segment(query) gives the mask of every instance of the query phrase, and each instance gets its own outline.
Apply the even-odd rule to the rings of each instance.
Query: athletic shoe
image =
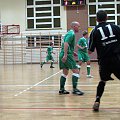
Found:
[[[83,95],[85,93],[77,89],[74,89],[72,93],[78,95]]]
[[[42,63],[41,65],[41,69],[43,67]]]
[[[55,68],[52,66],[50,66],[50,68]]]
[[[93,111],[98,112],[99,110],[100,103],[99,102],[95,102],[93,106]]]
[[[60,90],[59,93],[60,95],[65,94],[69,94],[69,92],[65,90]]]
[[[93,76],[91,75],[87,75],[87,78],[93,78]]]

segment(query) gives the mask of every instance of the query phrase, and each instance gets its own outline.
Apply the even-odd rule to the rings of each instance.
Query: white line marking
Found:
[[[7,87],[5,86],[9,87],[32,87],[34,85],[0,85],[2,87]],[[40,85],[36,85],[39,86],[46,87],[50,87],[59,86],[59,84],[49,84],[45,85],[47,84],[44,84]],[[83,85],[83,82],[81,85],[81,83],[77,85],[79,86],[83,86],[87,87],[92,86],[90,87],[95,86],[99,84],[88,84],[90,83],[86,84],[85,85],[86,81]],[[106,86],[112,86],[110,85],[115,86],[119,86],[120,84],[109,84]],[[66,86],[73,86],[70,84],[66,84]],[[30,88],[26,88],[28,89]]]
[[[16,96],[17,96],[29,90],[43,82],[56,75],[62,71],[62,70],[48,77],[37,83],[28,88],[26,88],[26,89],[22,91],[17,94],[13,95]]]

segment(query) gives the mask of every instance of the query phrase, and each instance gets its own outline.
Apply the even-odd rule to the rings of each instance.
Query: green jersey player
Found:
[[[82,62],[86,62],[87,64],[87,78],[91,78],[94,76],[91,76],[90,71],[91,66],[90,65],[90,58],[88,54],[88,41],[87,40],[88,36],[88,32],[87,31],[83,31],[83,37],[79,39],[77,44],[78,50],[78,58],[79,70],[81,68]]]
[[[52,55],[53,52],[54,54],[53,49],[53,45],[55,44],[51,43],[50,42],[50,46],[48,46],[47,51],[46,61],[42,62],[41,64],[41,68],[42,68],[44,64],[50,60],[51,60],[51,64],[50,68],[54,68],[53,65],[54,59]]]
[[[76,65],[76,61],[75,61],[73,56],[75,43],[75,33],[79,31],[79,26],[80,26],[78,22],[74,21],[76,22],[72,22],[71,25],[71,30],[68,31],[64,38],[64,42],[63,40],[61,51],[59,57],[59,66],[61,70],[62,68],[63,72],[63,73],[60,78],[60,89],[59,94],[69,94],[69,92],[65,90],[65,85],[67,74],[68,76],[69,69],[71,69],[73,73],[72,75],[72,79],[73,91],[72,93],[78,95],[83,95],[84,93],[78,89],[77,88],[77,84],[79,77],[79,70]]]

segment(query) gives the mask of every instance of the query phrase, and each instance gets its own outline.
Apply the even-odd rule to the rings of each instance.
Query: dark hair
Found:
[[[83,34],[82,32],[83,36],[84,36],[88,34],[89,33],[85,30],[84,32],[83,30]]]
[[[107,19],[107,13],[103,10],[99,10],[97,13],[97,18],[98,22],[106,21]]]
[[[51,42],[50,45],[51,47],[53,44],[53,42]]]

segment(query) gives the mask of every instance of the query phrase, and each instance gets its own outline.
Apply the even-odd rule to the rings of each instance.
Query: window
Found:
[[[48,35],[34,36],[27,36],[27,40],[28,48],[40,48],[40,43],[42,47],[45,47],[49,45],[51,41],[52,43],[54,40],[54,45],[55,47],[59,47],[61,45],[61,41],[62,35],[60,34],[56,35],[58,34],[54,35]]]
[[[90,24],[90,26],[96,26],[96,17],[91,17],[89,18]]]
[[[33,5],[33,0],[27,0],[27,5]]]
[[[107,12],[108,18],[107,22],[109,23],[113,23],[117,25],[118,25],[120,24],[119,20],[120,22],[120,14],[119,16],[120,12],[120,8],[119,10],[120,6],[120,3],[117,1],[120,1],[120,0],[88,0],[88,7],[89,5],[88,10],[89,10],[88,14],[89,12],[88,19],[88,27],[95,27],[93,26],[97,25],[97,23],[95,19],[96,17],[96,12],[99,10],[105,10]]]
[[[96,0],[89,0],[89,2],[96,2]]]
[[[96,5],[92,5],[90,6],[89,7],[89,14],[91,15],[92,14],[96,14]]]
[[[34,9],[32,8],[27,8],[27,17],[34,17]]]
[[[29,19],[28,18],[27,23],[28,28],[34,28],[34,19]]]
[[[117,13],[120,14],[120,4],[117,4]]]
[[[119,23],[117,23],[120,27],[120,16],[117,17],[117,22]]]
[[[98,8],[114,8],[116,6],[113,4],[100,4],[99,3]]]
[[[27,37],[28,39],[28,46],[30,47],[34,47],[34,37]]]
[[[45,1],[41,0],[27,0],[26,9],[27,13],[26,11],[27,15],[26,14],[27,18],[27,29],[33,29],[31,30],[38,29],[49,29],[60,28],[61,26],[61,20],[60,15],[61,17],[60,10],[61,4],[61,0],[43,0]]]

